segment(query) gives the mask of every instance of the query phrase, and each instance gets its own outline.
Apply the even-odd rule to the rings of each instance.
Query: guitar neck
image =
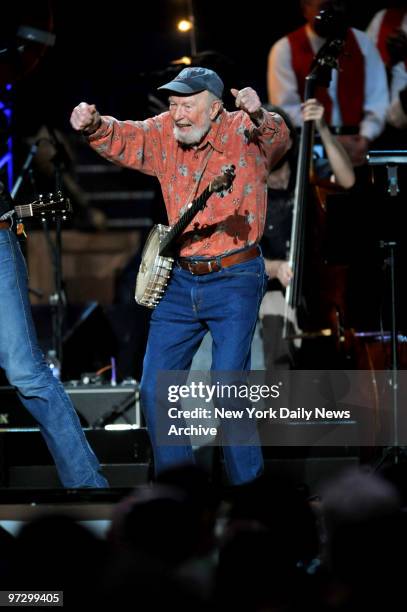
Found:
[[[205,207],[206,203],[212,192],[210,184],[205,190],[201,193],[199,197],[195,199],[191,205],[166,235],[162,242],[160,250],[160,255],[163,255],[170,250],[170,248],[175,242],[190,223],[197,214],[201,210]]]
[[[71,212],[71,207],[69,198],[63,197],[59,191],[57,194],[50,194],[43,200],[41,196],[39,200],[34,201],[29,204],[17,205],[14,206],[18,218],[39,216],[39,217],[44,218],[48,216],[54,218],[59,215],[63,218],[69,213]]]
[[[21,218],[33,216],[33,208],[32,204],[27,204],[23,205],[15,205],[14,208],[18,217]]]

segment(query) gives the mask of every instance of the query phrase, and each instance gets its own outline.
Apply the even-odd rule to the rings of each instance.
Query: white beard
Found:
[[[201,128],[194,127],[187,132],[189,133],[184,133],[179,127],[175,125],[173,129],[173,134],[177,141],[183,144],[188,145],[192,145],[199,144],[205,136],[209,131],[211,126],[211,122],[209,118],[207,123]]]

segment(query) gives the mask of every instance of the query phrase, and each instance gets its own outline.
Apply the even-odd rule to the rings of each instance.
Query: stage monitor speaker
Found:
[[[130,424],[138,427],[142,426],[139,399],[139,393],[138,384],[127,384],[114,387],[107,385],[73,385],[67,382],[65,389],[71,400],[78,414],[82,427],[98,428],[110,424]],[[21,402],[14,388],[8,385],[0,387],[0,429],[23,429],[38,428],[38,424]]]
[[[105,385],[90,385],[65,383],[64,387],[70,397],[80,418],[82,426],[94,428],[101,427],[111,424],[126,424],[135,425],[141,427],[141,417],[139,401],[139,391],[138,384],[123,384],[115,386]]]

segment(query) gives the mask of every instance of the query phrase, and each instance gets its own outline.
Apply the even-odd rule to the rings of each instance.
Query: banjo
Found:
[[[217,176],[195,200],[189,204],[186,211],[172,227],[158,224],[151,230],[142,253],[142,259],[137,277],[135,293],[135,298],[137,303],[152,309],[158,304],[164,293],[170,277],[174,261],[174,245],[176,241],[198,212],[204,209],[211,194],[215,192],[231,191],[231,186],[235,176],[234,171],[236,166],[230,165],[222,175]]]

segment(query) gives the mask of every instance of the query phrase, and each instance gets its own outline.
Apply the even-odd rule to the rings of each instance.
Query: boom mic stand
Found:
[[[52,347],[55,352],[59,362],[62,364],[62,327],[65,313],[66,303],[66,297],[63,289],[62,276],[62,262],[61,253],[62,249],[61,230],[62,221],[60,215],[56,215],[55,220],[55,227],[56,235],[54,244],[51,238],[48,223],[46,219],[42,220],[46,238],[51,254],[51,259],[53,268],[54,282],[54,291],[49,297],[49,301],[52,311]]]
[[[37,153],[38,149],[39,141],[37,141],[31,145],[28,153],[22,166],[18,176],[10,192],[12,200],[15,201],[16,197],[22,186],[27,174],[35,198],[38,198],[38,190],[32,166],[33,161]],[[19,242],[24,256],[27,259],[26,244]],[[29,288],[29,292],[36,294],[36,290]],[[37,297],[39,297],[38,292],[37,293]]]
[[[18,176],[14,185],[11,190],[11,196],[14,201],[17,194],[20,189],[24,179],[25,175],[30,172],[33,160],[38,150],[38,141],[31,146],[28,154],[21,169],[19,176]]]
[[[399,443],[398,382],[398,357],[399,353],[398,340],[396,308],[395,258],[395,250],[398,244],[394,241],[380,241],[380,248],[384,249],[388,252],[383,264],[390,270],[390,301],[391,309],[390,313],[391,321],[391,353],[390,374],[388,382],[391,389],[393,425],[393,435],[392,446],[386,447],[381,457],[373,466],[373,471],[377,471],[390,456],[394,464],[399,463],[401,453]],[[397,196],[400,191],[398,183],[398,165],[407,165],[407,151],[388,150],[380,151],[372,151],[368,153],[367,158],[368,164],[372,166],[386,166],[388,185],[387,191],[391,197]]]
[[[47,221],[43,221],[46,238],[50,249],[54,276],[54,292],[50,295],[49,300],[52,310],[52,347],[55,352],[59,362],[62,366],[63,355],[62,336],[62,329],[67,303],[65,292],[63,288],[62,273],[62,219],[60,214],[55,214],[55,243],[52,242]],[[47,129],[51,137],[50,141],[55,148],[56,152],[52,159],[54,165],[56,196],[62,196],[63,190],[62,171],[66,164],[67,155],[65,149],[51,126],[47,125]]]
[[[47,221],[45,217],[42,220],[46,238],[51,254],[51,259],[54,272],[54,285],[55,289],[54,293],[50,296],[49,301],[52,308],[52,346],[60,363],[62,363],[62,327],[66,304],[66,299],[62,284],[62,273],[61,254],[62,250],[61,237],[62,218],[60,214],[55,213],[56,231],[56,239],[54,244],[51,239]],[[57,195],[62,196],[62,169],[69,158],[62,144],[58,139],[52,127],[46,126],[51,137],[50,142],[54,145],[56,152],[52,160],[54,164],[55,172],[55,184]],[[29,175],[36,197],[39,197],[32,170],[32,163],[42,140],[49,140],[49,139],[39,138],[31,147],[13,187],[11,191],[11,196],[14,200],[22,185],[26,174]]]

